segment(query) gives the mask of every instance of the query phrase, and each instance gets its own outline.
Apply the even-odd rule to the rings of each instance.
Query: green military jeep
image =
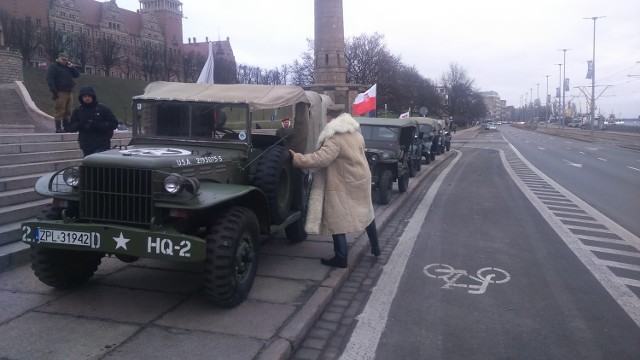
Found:
[[[377,197],[378,203],[385,205],[390,202],[391,193],[393,182],[397,181],[399,192],[407,192],[409,179],[414,159],[411,154],[414,144],[416,129],[416,121],[404,119],[372,118],[359,117],[355,119],[360,123],[361,131],[365,141],[365,151],[371,172],[373,189],[377,191]]]
[[[423,117],[414,117],[409,119],[411,119],[416,121],[418,128],[416,137],[421,140],[420,144],[421,152],[421,157],[424,157],[426,164],[430,164],[431,161],[435,159],[435,154],[431,152],[432,145],[435,131],[434,122],[435,120],[429,118]]]
[[[145,257],[182,262],[204,262],[204,287],[206,295],[218,306],[231,307],[238,305],[247,297],[256,275],[259,257],[260,236],[284,230],[290,243],[305,240],[306,205],[311,184],[311,176],[291,167],[288,147],[304,154],[313,151],[319,133],[324,125],[324,113],[331,98],[293,86],[189,84],[181,83],[155,82],[148,85],[143,94],[133,98],[134,119],[131,144],[85,157],[81,165],[67,168],[42,177],[35,186],[37,193],[54,199],[43,211],[39,220],[22,223],[22,240],[31,246],[32,269],[42,282],[55,288],[67,288],[79,285],[91,278],[105,255],[113,255],[126,263]],[[284,140],[275,134],[280,122],[273,121],[276,115],[293,119],[293,132]]]

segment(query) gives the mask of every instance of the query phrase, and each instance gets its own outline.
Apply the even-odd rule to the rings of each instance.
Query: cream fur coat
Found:
[[[293,160],[293,166],[303,168],[316,168],[309,200],[306,228],[307,233],[325,235],[355,232],[363,230],[374,218],[374,213],[371,197],[371,175],[364,151],[365,145],[364,140],[359,130],[359,125],[350,115],[345,113],[337,117],[327,124],[320,134],[317,144],[317,150],[311,154],[304,154],[294,153]]]

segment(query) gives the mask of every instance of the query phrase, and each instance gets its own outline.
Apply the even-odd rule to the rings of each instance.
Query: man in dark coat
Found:
[[[293,128],[291,128],[291,121],[287,118],[285,118],[281,120],[282,127],[280,128],[276,131],[276,135],[280,138],[284,138],[292,135],[293,133]]]
[[[73,110],[69,125],[69,132],[78,132],[78,142],[85,156],[98,152],[107,151],[111,146],[111,139],[113,135],[113,131],[117,128],[118,122],[112,111],[106,106],[98,102],[95,91],[89,86],[85,86],[80,89],[78,98],[80,105]]]
[[[54,116],[56,133],[61,133],[67,131],[67,129],[73,103],[72,91],[75,85],[74,78],[79,78],[79,73],[74,64],[70,63],[66,53],[60,53],[57,58],[50,66],[46,77],[49,88],[52,93],[52,100],[54,100]]]

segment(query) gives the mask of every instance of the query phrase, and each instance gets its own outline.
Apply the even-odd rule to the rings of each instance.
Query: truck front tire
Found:
[[[246,299],[249,293],[256,275],[259,257],[259,227],[256,215],[249,209],[242,207],[232,207],[224,212],[213,216],[213,222],[205,239],[207,243],[206,257],[204,263],[204,285],[206,296],[218,306],[230,308],[238,305]]]
[[[41,247],[37,244],[31,246],[31,252],[30,257],[31,263],[31,267],[40,281],[49,286],[60,289],[67,289],[75,287],[84,283],[93,276],[101,262],[104,253],[99,252],[79,251]],[[41,211],[40,218],[47,220],[58,220],[62,219],[62,208],[55,208],[50,204]]]

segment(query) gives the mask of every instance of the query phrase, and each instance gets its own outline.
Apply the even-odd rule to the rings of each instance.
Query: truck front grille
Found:
[[[148,170],[85,166],[80,166],[80,190],[81,194],[80,207],[80,218],[89,220],[113,222],[131,224],[149,224],[153,216],[152,203],[152,172]]]

